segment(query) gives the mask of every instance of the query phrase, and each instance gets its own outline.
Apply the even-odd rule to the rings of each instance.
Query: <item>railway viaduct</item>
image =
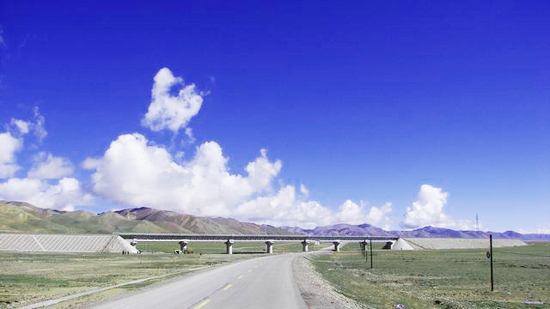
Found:
[[[304,253],[308,251],[309,244],[316,242],[331,242],[334,246],[334,251],[339,251],[341,243],[348,242],[358,242],[362,250],[365,251],[368,243],[377,242],[397,241],[398,237],[386,236],[335,236],[301,235],[258,235],[236,234],[177,234],[143,233],[120,233],[119,236],[128,241],[135,247],[139,241],[151,241],[178,242],[183,253],[190,242],[223,242],[226,246],[226,254],[233,254],[233,244],[236,242],[264,242],[266,246],[266,253],[272,253],[274,243],[278,241],[281,242],[290,242],[297,241],[302,244]]]

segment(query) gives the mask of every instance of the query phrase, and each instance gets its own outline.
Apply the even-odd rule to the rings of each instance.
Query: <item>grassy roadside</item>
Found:
[[[150,277],[177,273],[181,274],[196,268],[250,258],[258,255],[231,255],[192,254],[188,255],[158,254],[125,255],[113,254],[37,254],[0,252],[0,308],[11,308],[57,298],[77,293]],[[116,295],[146,285],[167,279],[163,278],[100,293],[102,297]]]
[[[485,255],[486,250],[393,251],[378,250],[374,251],[374,269],[370,269],[370,265],[360,253],[357,245],[345,245],[343,252],[314,257],[313,263],[317,271],[343,294],[360,302],[378,308],[393,308],[397,302],[403,304],[408,308],[525,308],[524,302],[550,302],[550,243],[539,243],[523,247],[494,249],[495,266],[495,291],[491,292],[489,288],[490,277],[489,262]],[[549,304],[537,308],[550,308]]]
[[[12,308],[52,299],[140,279],[173,274],[179,275],[196,268],[241,260],[264,255],[265,246],[264,242],[238,242],[234,244],[233,255],[222,254],[226,251],[224,243],[209,243],[193,242],[188,246],[195,253],[183,255],[171,254],[180,246],[175,242],[140,242],[137,247],[144,252],[138,255],[102,254],[53,254],[0,252],[0,308]],[[169,276],[163,278],[113,289],[62,303],[53,308],[64,308],[119,295],[169,278]],[[303,248],[299,242],[281,243],[275,242],[274,253],[289,252],[300,252]],[[316,250],[324,247],[311,244],[309,250]]]

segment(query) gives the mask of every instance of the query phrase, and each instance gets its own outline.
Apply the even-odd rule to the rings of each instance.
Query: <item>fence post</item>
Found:
[[[370,239],[370,265],[372,270],[373,266],[373,254],[372,250],[373,252],[372,247],[372,239]]]
[[[491,284],[491,291],[494,291],[494,281],[493,264],[493,249],[492,234],[490,234],[490,266]]]

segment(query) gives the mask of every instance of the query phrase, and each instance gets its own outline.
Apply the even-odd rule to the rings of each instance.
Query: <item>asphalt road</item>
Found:
[[[293,277],[292,268],[292,260],[301,254],[281,254],[238,262],[195,274],[167,284],[159,286],[122,298],[100,304],[94,308],[116,309],[157,308],[190,308],[197,309],[220,308],[307,308]]]

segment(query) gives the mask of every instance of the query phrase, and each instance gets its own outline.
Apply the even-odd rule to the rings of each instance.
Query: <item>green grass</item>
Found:
[[[144,254],[136,255],[104,254],[37,254],[0,252],[0,308],[10,308],[61,297],[72,294],[150,277],[185,272],[195,268],[240,260],[265,254],[265,244],[261,242],[235,242],[233,255],[222,254],[226,251],[224,243],[206,242],[191,242],[189,248],[193,249],[194,254],[179,255],[171,254],[180,246],[175,242],[138,242],[138,249],[142,250]],[[118,288],[114,291],[101,293],[97,296],[89,296],[84,299],[70,302],[72,304],[81,304],[87,300],[93,300],[102,296],[122,293],[161,280],[161,279]],[[274,253],[285,252],[298,252],[303,249],[301,243],[274,243]],[[318,250],[321,246],[310,245],[310,250]]]
[[[114,285],[140,279],[164,275],[181,274],[195,268],[229,262],[254,256],[255,255],[223,255],[193,254],[189,255],[157,254],[125,255],[113,254],[31,254],[0,252],[0,308],[10,308],[61,297],[71,294]],[[126,286],[118,289],[119,292],[136,288],[136,286]],[[153,280],[138,285],[149,284],[159,280]]]
[[[539,243],[523,247],[494,249],[495,291],[490,292],[490,275],[489,260],[485,257],[486,250],[394,251],[378,250],[374,251],[374,269],[370,269],[370,261],[366,262],[357,245],[346,245],[341,252],[317,257],[313,262],[317,270],[344,295],[377,308],[393,308],[395,303],[403,303],[409,308],[524,308],[523,302],[529,301],[550,302],[550,243]]]

